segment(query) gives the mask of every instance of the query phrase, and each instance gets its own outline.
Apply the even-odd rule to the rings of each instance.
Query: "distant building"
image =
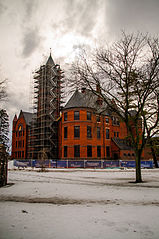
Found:
[[[21,109],[18,119],[16,115],[15,115],[13,120],[12,135],[12,158],[15,159],[27,159],[28,157],[28,150],[29,132],[31,125],[32,120],[33,118],[33,114],[28,112],[23,112]]]

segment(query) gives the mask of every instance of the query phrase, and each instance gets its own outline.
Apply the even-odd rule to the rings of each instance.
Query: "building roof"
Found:
[[[27,112],[23,112],[24,117],[27,125],[30,125],[33,119],[33,113]]]
[[[25,120],[27,125],[30,125],[33,119],[33,115],[35,114],[29,112],[25,112],[21,110],[18,118],[23,117],[24,117]]]
[[[129,145],[128,144],[126,140],[114,137],[113,136],[112,140],[120,150],[133,150],[133,148]]]
[[[66,104],[64,108],[65,111],[65,109],[74,108],[90,108],[95,109],[98,114],[102,113],[109,116],[110,112],[108,109],[108,105],[104,102],[101,104],[98,103],[98,96],[92,93],[90,90],[86,89],[85,90],[83,93],[76,90],[69,100]]]
[[[87,107],[87,105],[85,100],[82,94],[82,93],[77,90],[76,90],[67,103],[64,108],[65,109],[71,108],[82,107]]]
[[[51,53],[50,54],[50,55],[46,63],[46,65],[51,65],[55,66],[55,64],[52,58]]]

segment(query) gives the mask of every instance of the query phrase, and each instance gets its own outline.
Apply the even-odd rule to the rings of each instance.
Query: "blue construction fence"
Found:
[[[19,168],[22,167],[22,168],[26,167],[30,167],[41,168],[42,166],[46,168],[97,168],[101,169],[108,168],[135,168],[136,164],[136,162],[135,161],[131,161],[115,160],[116,161],[110,160],[47,160],[42,164],[40,161],[36,160],[14,160],[14,166]],[[141,161],[141,168],[153,168],[153,161]]]

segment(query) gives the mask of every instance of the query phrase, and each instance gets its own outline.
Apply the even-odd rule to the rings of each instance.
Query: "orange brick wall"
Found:
[[[25,158],[23,159],[27,158],[27,134],[28,136],[26,121],[25,123],[24,117],[20,117],[15,123],[15,120],[13,124],[12,137],[12,158],[15,159],[21,158],[21,159]],[[19,136],[19,133],[18,129],[21,124],[22,128],[22,134],[23,135]],[[21,140],[21,146],[19,143]]]
[[[64,110],[62,114],[62,120],[61,124],[62,128],[61,134],[62,132],[61,139],[61,148],[58,150],[62,150],[61,153],[63,159],[64,157],[64,146],[67,146],[68,148],[67,154],[67,158],[74,158],[74,145],[80,145],[80,158],[87,158],[87,145],[92,145],[92,158],[97,158],[97,146],[101,146],[101,157],[99,158],[106,158],[106,146],[110,146],[110,157],[112,157],[111,146],[111,137],[114,137],[114,132],[119,132],[119,137],[122,138],[126,137],[127,133],[126,126],[125,128],[124,123],[120,123],[120,126],[113,126],[112,124],[112,120],[109,118],[109,123],[106,123],[105,118],[108,118],[107,116],[100,116],[100,122],[97,122],[97,116],[91,109],[83,108],[74,108],[72,109]],[[74,139],[74,126],[80,126],[80,138],[76,139],[75,137]],[[87,138],[87,126],[91,126],[92,128],[92,137],[91,139]],[[80,113],[80,119],[78,120],[74,120],[74,111],[79,111]],[[68,132],[67,139],[64,139],[64,127],[68,127]],[[89,111],[93,114],[91,120],[87,120],[87,111]],[[97,127],[100,127],[100,133],[101,137],[99,140],[97,137]],[[109,130],[109,139],[106,139],[106,128],[110,129]],[[64,113],[67,112],[67,121],[64,121]]]

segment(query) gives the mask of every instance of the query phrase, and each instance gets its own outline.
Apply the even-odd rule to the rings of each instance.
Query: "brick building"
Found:
[[[28,112],[23,112],[21,109],[18,119],[16,115],[14,116],[12,130],[12,158],[15,159],[27,159],[28,157],[28,140],[29,131],[30,129],[33,116],[33,114]]]
[[[77,90],[75,92],[67,103],[63,109],[61,121],[59,125],[61,129],[61,135],[59,135],[59,139],[61,143],[59,146],[60,158],[65,159],[119,159],[134,159],[134,152],[132,148],[127,143],[124,139],[127,135],[127,130],[125,125],[108,107],[105,102],[103,102],[96,96],[90,91],[83,88],[81,92]]]
[[[55,64],[50,53],[50,55],[45,65],[43,65],[35,71],[34,78],[34,114],[21,111],[18,118],[15,114],[13,121],[12,144],[12,158],[17,159],[39,159],[44,156],[48,159],[115,159],[134,159],[134,152],[130,145],[124,140],[127,136],[127,131],[125,123],[121,122],[117,115],[109,109],[108,105],[90,91],[84,88],[80,91],[76,90],[63,108],[61,108],[62,97],[61,95],[63,73],[61,70],[59,65]],[[97,91],[99,90],[99,86],[97,86]]]

